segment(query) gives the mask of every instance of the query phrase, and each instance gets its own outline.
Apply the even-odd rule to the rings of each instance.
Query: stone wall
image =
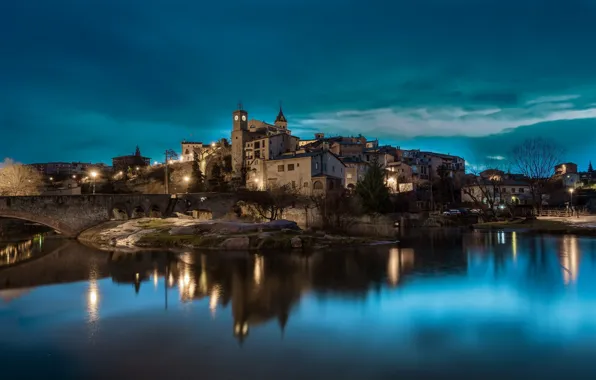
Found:
[[[395,222],[400,219],[390,216],[385,216],[381,215],[377,216],[363,215],[365,216],[355,217],[349,221],[346,231],[349,235],[356,236],[393,237],[397,234]],[[314,208],[302,208],[296,207],[286,209],[282,217],[284,219],[296,222],[300,228],[304,229],[309,228],[322,228],[322,221],[318,210]],[[242,215],[247,216],[257,221],[265,221],[250,209],[250,206],[241,206]]]
[[[0,217],[4,217],[27,220],[48,226],[69,237],[75,237],[81,232],[100,223],[114,219],[127,219],[143,217],[164,217],[169,216],[176,212],[185,213],[194,210],[201,210],[206,214],[210,213],[213,219],[223,218],[231,212],[236,201],[236,194],[222,193],[194,193],[175,196],[164,194],[101,195],[61,196],[5,197],[0,197]]]

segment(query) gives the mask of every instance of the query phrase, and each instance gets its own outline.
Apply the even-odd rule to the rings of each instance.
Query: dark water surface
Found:
[[[50,247],[43,245],[35,258],[0,268],[0,373],[4,379],[46,378],[67,379],[352,379],[489,378],[596,379],[596,240],[571,236],[532,236],[515,233],[467,233],[422,234],[402,241],[401,245],[318,253],[313,255],[263,255],[148,252],[137,254],[99,252],[70,241]]]

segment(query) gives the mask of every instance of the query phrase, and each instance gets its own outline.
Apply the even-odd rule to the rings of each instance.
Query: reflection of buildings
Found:
[[[389,284],[393,286],[397,286],[400,280],[400,277],[403,272],[412,268],[414,264],[414,250],[410,248],[399,248],[395,247],[390,249],[389,254],[387,266],[387,277]]]
[[[0,266],[13,264],[17,262],[29,259],[42,251],[44,238],[43,235],[36,235],[33,239],[9,244],[3,247],[0,247]]]
[[[579,268],[579,255],[578,240],[577,236],[571,235],[565,235],[562,240],[560,251],[560,263],[562,268],[563,280],[566,286],[577,281]]]

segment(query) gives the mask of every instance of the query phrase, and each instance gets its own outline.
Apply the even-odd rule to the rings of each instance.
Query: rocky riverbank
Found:
[[[106,250],[112,250],[116,248],[126,249],[175,248],[195,248],[217,250],[239,251],[252,250],[292,250],[317,249],[329,247],[363,245],[390,243],[366,238],[331,235],[320,232],[303,231],[293,221],[281,220],[264,223],[248,223],[232,221],[220,221],[216,220],[200,221],[193,219],[171,218],[162,219],[142,218],[129,221],[111,221],[85,231],[78,237],[81,242]]]

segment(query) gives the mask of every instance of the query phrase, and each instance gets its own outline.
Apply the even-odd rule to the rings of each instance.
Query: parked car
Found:
[[[456,209],[451,209],[449,210],[444,212],[443,215],[448,216],[457,216],[461,215],[461,211]]]

